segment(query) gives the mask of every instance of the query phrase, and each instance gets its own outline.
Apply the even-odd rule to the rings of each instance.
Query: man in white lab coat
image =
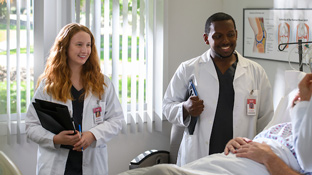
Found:
[[[206,44],[210,45],[210,49],[200,56],[184,62],[179,66],[168,86],[163,101],[163,112],[165,116],[172,124],[185,127],[182,141],[179,150],[177,164],[182,165],[210,154],[222,152],[227,142],[234,137],[245,137],[252,138],[264,128],[269,122],[273,115],[273,106],[271,86],[264,70],[260,65],[243,57],[235,51],[237,36],[237,32],[234,19],[230,15],[223,13],[216,13],[207,19],[203,37]],[[197,92],[197,96],[188,95],[190,81],[192,81]],[[194,132],[190,132],[189,127],[191,120],[197,117]]]

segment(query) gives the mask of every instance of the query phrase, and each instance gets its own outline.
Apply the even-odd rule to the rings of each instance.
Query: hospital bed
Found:
[[[172,175],[177,174],[216,174],[224,172],[232,171],[224,174],[235,174],[237,170],[236,165],[244,163],[245,170],[239,170],[238,174],[250,174],[250,172],[255,172],[256,169],[261,174],[266,174],[266,169],[264,166],[260,166],[254,163],[253,161],[241,162],[241,160],[233,159],[232,165],[226,164],[222,164],[222,160],[226,157],[218,155],[218,156],[213,155],[205,157],[201,159],[195,161],[182,168],[175,165],[178,151],[183,134],[184,128],[172,125],[170,145],[170,152],[166,151],[150,150],[145,152],[141,154],[131,161],[129,167],[130,171],[124,172],[119,175],[136,175],[143,174],[149,170],[149,175],[153,175],[150,172],[151,166],[153,166],[155,170],[155,174],[160,173],[165,173],[158,171],[166,171],[167,174],[171,173]],[[290,117],[289,110],[292,105],[292,101],[297,93],[298,91],[297,86],[301,79],[304,77],[305,73],[297,71],[285,71],[285,91],[286,96],[282,97],[276,109],[274,116],[271,121],[265,129],[276,124],[290,121]],[[213,165],[215,169],[208,169],[207,164]]]

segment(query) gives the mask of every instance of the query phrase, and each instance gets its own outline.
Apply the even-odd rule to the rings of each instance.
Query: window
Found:
[[[33,80],[33,31],[32,2],[29,0],[0,0],[0,122],[5,122],[7,127],[7,132],[13,134],[22,132],[21,123],[31,99],[33,95]],[[12,129],[12,120],[18,124],[16,128]]]
[[[163,1],[149,0],[70,0],[66,1],[60,0],[51,1],[33,0],[0,0],[0,37],[0,84],[0,122],[5,123],[8,132],[12,134],[23,132],[23,120],[28,106],[32,97],[37,79],[44,69],[46,58],[57,34],[64,25],[71,22],[77,22],[85,25],[90,28],[95,38],[103,73],[110,77],[115,87],[124,111],[126,122],[123,131],[129,123],[134,126],[138,123],[138,130],[142,129],[143,122],[147,122],[150,132],[155,125],[157,130],[161,130],[162,113],[161,109],[162,97],[162,84],[163,34]],[[17,125],[17,129],[11,127]]]

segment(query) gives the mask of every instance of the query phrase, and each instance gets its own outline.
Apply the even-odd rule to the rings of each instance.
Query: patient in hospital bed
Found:
[[[308,174],[312,174],[312,152],[311,148],[312,140],[312,102],[311,98],[312,90],[312,74],[307,74],[301,81],[298,86],[299,88],[299,93],[294,100],[294,102],[298,102],[293,108],[291,112],[291,122],[281,123],[270,127],[258,134],[252,141],[245,138],[234,138],[227,144],[224,153],[210,155],[202,158],[180,167],[173,164],[160,164],[152,167],[135,169],[119,174],[122,175],[168,175],[166,174],[175,175],[196,175],[210,175],[223,174],[248,175],[252,174],[259,175],[271,175],[285,174],[289,175]]]

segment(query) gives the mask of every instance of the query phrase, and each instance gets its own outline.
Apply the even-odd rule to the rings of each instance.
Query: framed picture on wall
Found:
[[[290,9],[250,8],[245,8],[243,11],[243,56],[251,58],[258,58],[283,61],[299,62],[298,44],[293,44],[287,45],[283,51],[280,51],[278,47],[280,43],[296,43],[299,39],[303,42],[311,41],[312,18],[312,9]],[[302,44],[303,56],[303,63],[305,58],[307,52],[312,53],[312,45],[306,44]]]

